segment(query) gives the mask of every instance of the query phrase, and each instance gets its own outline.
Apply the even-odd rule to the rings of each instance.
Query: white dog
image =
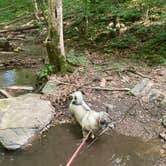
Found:
[[[71,93],[72,99],[72,100],[69,106],[69,109],[70,111],[82,128],[82,131],[84,138],[91,129],[92,133],[92,138],[94,138],[96,133],[101,129],[102,129],[106,128],[111,121],[110,115],[108,113],[104,112],[97,112],[90,109],[88,105],[87,105],[83,99],[83,96],[81,92],[79,91],[77,91],[72,94]]]

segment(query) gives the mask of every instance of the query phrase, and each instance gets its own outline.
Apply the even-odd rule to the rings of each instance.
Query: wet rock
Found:
[[[166,128],[166,116],[165,114],[162,118],[162,123]]]
[[[164,132],[160,133],[160,137],[166,141],[166,131],[162,131]]]
[[[0,102],[0,141],[3,146],[8,149],[15,150],[15,149],[24,148],[35,136],[36,135],[43,131],[53,118],[54,114],[53,112],[53,108],[50,103],[49,101],[43,100],[39,98],[42,96],[35,94],[28,94],[17,97],[15,97],[7,99],[1,99]]]
[[[54,94],[57,89],[57,83],[56,82],[51,80],[52,81],[48,81],[42,90],[42,93],[45,94]]]
[[[153,85],[153,83],[148,79],[146,78],[144,79],[139,82],[135,86],[131,91],[132,94],[139,97],[146,96],[148,94],[149,94],[150,91]]]
[[[157,137],[156,134],[156,132],[152,129],[154,128],[148,127],[150,128],[144,126],[144,124],[140,122],[135,120],[135,119],[128,118],[124,120],[119,123],[117,123],[115,128],[114,129],[116,132],[126,136],[138,137],[142,138],[142,140],[146,142],[153,138]]]

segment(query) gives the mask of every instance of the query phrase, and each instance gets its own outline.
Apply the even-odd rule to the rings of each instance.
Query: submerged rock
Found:
[[[50,122],[53,118],[54,115],[53,111],[53,107],[51,105],[49,101],[47,101],[40,99],[40,95],[34,94],[28,94],[17,97],[16,97],[5,99],[1,99],[0,102],[0,141],[3,146],[8,149],[14,150],[16,149],[23,148],[33,139],[36,134],[39,134],[39,132],[44,131],[45,128]]]

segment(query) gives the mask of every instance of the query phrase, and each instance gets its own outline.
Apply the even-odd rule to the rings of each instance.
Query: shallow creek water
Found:
[[[159,156],[158,151],[153,142],[145,143],[140,140],[140,139],[132,137],[123,136],[112,132],[112,135],[104,135],[99,139],[89,148],[84,147],[84,149],[73,163],[73,166],[134,166],[152,166],[154,162]],[[0,166],[64,166],[66,162],[71,156],[73,152],[81,142],[81,132],[80,128],[74,125],[68,125],[62,125],[50,128],[39,140],[35,141],[30,149],[22,151],[9,152],[1,149],[0,152]]]
[[[30,69],[15,69],[11,70],[1,70],[0,73],[0,88],[5,87],[7,87],[13,85],[34,85],[35,83],[36,77],[32,70]]]

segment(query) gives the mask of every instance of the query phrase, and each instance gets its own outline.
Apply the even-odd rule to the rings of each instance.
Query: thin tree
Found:
[[[36,0],[33,0],[34,8],[34,13],[37,20],[40,20],[39,16],[37,15],[39,15],[39,11],[38,7],[37,2]]]
[[[65,70],[66,66],[66,60],[64,48],[63,33],[63,24],[62,5],[62,0],[48,0],[48,27],[49,31],[48,36],[46,40],[46,46],[48,55],[49,63],[54,66],[55,70],[55,72],[60,72]]]

